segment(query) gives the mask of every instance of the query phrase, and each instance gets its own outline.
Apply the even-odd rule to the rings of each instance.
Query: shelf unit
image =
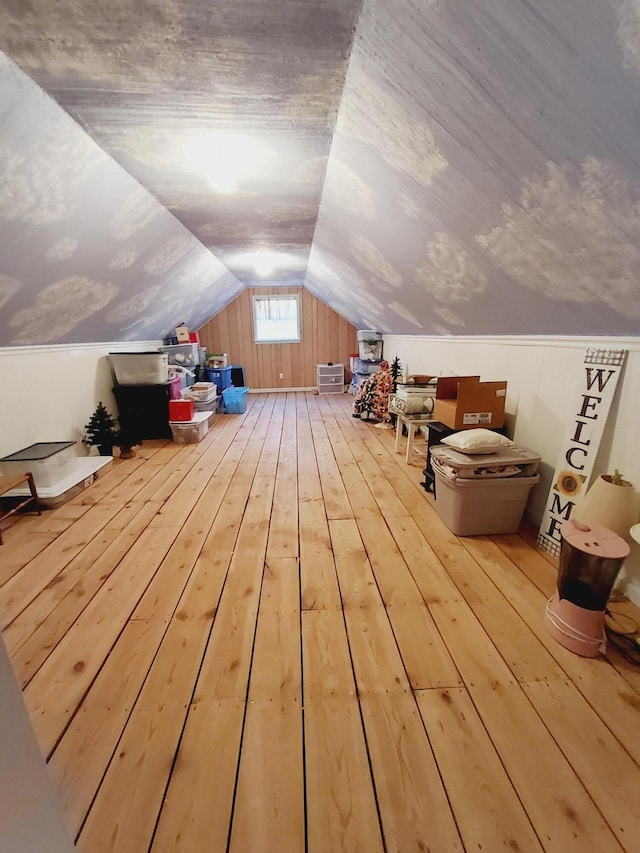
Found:
[[[342,393],[344,390],[344,364],[317,364],[317,389],[319,394],[327,394]]]

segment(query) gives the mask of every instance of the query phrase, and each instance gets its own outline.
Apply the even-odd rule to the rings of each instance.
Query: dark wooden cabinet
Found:
[[[140,439],[157,439],[172,438],[172,433],[169,424],[169,401],[171,397],[171,387],[170,383],[149,385],[116,385],[113,389],[119,412],[119,420],[121,429],[128,432]]]

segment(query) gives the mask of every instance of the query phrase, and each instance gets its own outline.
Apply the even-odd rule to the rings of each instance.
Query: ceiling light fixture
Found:
[[[202,137],[189,146],[188,155],[193,166],[199,170],[204,169],[210,184],[215,191],[222,193],[230,193],[236,190],[241,180],[252,177],[263,167],[269,153],[251,138],[223,133],[219,133]]]
[[[275,270],[276,266],[277,253],[262,251],[255,253],[254,264],[254,269],[257,275],[264,278],[272,275]]]

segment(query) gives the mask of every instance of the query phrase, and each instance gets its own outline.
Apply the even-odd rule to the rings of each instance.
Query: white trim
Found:
[[[548,347],[578,348],[615,346],[640,351],[640,336],[630,337],[600,336],[596,335],[588,336],[546,336],[542,335],[468,336],[437,336],[397,334],[385,333],[382,340],[392,339],[414,341],[424,341],[448,344],[470,344],[493,346],[499,345],[506,346],[530,346],[541,345]]]
[[[290,387],[284,388],[280,387],[276,388],[263,388],[249,389],[248,393],[251,394],[270,393],[285,392],[302,392],[315,391],[317,390],[316,386],[309,386],[307,387]]]
[[[152,341],[106,342],[67,344],[60,344],[38,345],[7,347],[0,347],[0,357],[5,356],[13,357],[20,355],[85,350],[102,350],[106,349],[119,352],[149,350],[154,351],[164,344],[161,339]]]

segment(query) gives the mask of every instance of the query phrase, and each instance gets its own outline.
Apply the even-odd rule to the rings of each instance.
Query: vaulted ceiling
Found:
[[[302,284],[358,326],[408,334],[548,334],[637,335],[640,312],[640,0],[453,0],[120,0],[107,4],[89,0],[0,0],[0,346],[164,338],[179,320],[196,328],[245,288],[259,284]]]

